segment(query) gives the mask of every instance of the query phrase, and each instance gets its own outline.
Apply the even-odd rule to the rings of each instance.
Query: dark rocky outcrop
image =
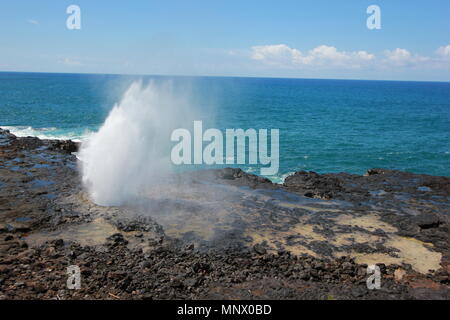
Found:
[[[73,140],[50,140],[50,149],[53,150],[58,150],[63,151],[67,153],[77,152],[79,149],[80,143],[72,141]]]
[[[129,207],[101,207],[92,202],[82,188],[74,154],[79,146],[71,141],[42,140],[30,137],[19,139],[6,130],[0,131],[0,299],[311,299],[449,299],[450,244],[450,178],[416,174],[387,169],[370,169],[365,176],[345,173],[323,174],[301,171],[287,177],[283,185],[274,184],[270,180],[233,168],[182,173],[155,186],[153,202],[136,203]],[[366,285],[368,263],[377,263],[382,273],[382,290],[369,290]],[[69,290],[66,285],[68,265],[77,265],[81,268],[82,285],[80,290]],[[174,199],[169,192],[174,190],[179,191]]]
[[[313,198],[315,197],[325,199],[332,199],[338,192],[342,192],[343,188],[338,178],[328,175],[320,175],[314,172],[299,171],[287,177],[286,178],[283,185],[290,191],[301,193],[306,196]]]

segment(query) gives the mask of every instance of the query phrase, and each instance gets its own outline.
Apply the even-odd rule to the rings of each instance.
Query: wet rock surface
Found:
[[[267,179],[248,174],[239,169],[208,170],[177,175],[146,190],[141,199],[122,207],[101,207],[91,202],[81,186],[75,153],[79,146],[69,141],[42,140],[35,138],[19,138],[0,128],[0,299],[449,299],[450,254],[449,249],[450,178],[421,175],[382,169],[372,169],[364,176],[343,173],[326,175],[300,171],[286,179],[284,185],[273,184]],[[368,264],[379,265],[381,273],[381,289],[369,290],[366,285]],[[72,291],[67,286],[67,268],[75,264],[81,269],[81,289]]]

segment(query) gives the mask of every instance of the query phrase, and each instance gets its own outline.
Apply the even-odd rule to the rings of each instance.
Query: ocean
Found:
[[[320,173],[343,172],[362,174],[369,168],[386,168],[435,175],[450,176],[450,83],[436,82],[420,82],[256,78],[134,76],[74,74],[18,73],[0,72],[0,126],[19,136],[37,136],[41,138],[56,138],[82,140],[100,128],[114,105],[118,103],[126,90],[135,80],[166,82],[174,83],[174,92],[187,91],[198,112],[198,119],[203,121],[205,128],[212,127],[223,130],[229,128],[280,129],[279,163],[280,167],[278,174],[268,177],[275,182],[282,182],[287,175],[298,170],[316,171]],[[258,173],[258,165],[239,165],[248,172]]]

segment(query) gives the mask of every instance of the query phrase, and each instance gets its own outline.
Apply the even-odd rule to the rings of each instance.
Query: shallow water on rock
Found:
[[[169,236],[198,242],[207,245],[216,245],[221,242],[233,241],[245,243],[249,243],[253,240],[248,238],[248,233],[264,226],[271,225],[276,228],[285,229],[298,222],[301,216],[320,212],[330,214],[336,213],[352,207],[352,204],[344,201],[330,201],[318,199],[313,199],[280,190],[256,190],[246,187],[240,187],[197,181],[194,183],[181,182],[183,183],[158,185],[145,191],[139,205],[139,211],[152,217],[163,226],[165,233]]]
[[[36,179],[31,182],[32,186],[32,187],[37,188],[46,187],[55,183],[52,181],[46,180]]]

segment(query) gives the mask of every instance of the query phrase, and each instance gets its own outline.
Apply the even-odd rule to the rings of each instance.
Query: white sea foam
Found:
[[[135,82],[127,90],[119,103],[114,106],[101,128],[83,141],[78,157],[81,161],[82,180],[94,202],[100,205],[121,205],[134,198],[147,186],[164,179],[164,175],[171,170],[170,150],[171,146],[170,135],[175,128],[182,127],[192,123],[195,115],[194,109],[190,103],[186,92],[175,91],[171,82],[160,83],[154,82],[145,85],[141,82]]]
[[[1,126],[2,129],[8,130],[12,133],[18,137],[29,137],[27,136],[37,137],[41,139],[53,139],[68,140],[79,141],[83,140],[87,133],[87,132],[81,134],[77,132],[73,132],[66,130],[62,130],[55,127],[43,128],[36,128],[29,126]]]
[[[273,183],[278,184],[283,184],[286,178],[291,175],[295,173],[293,170],[292,172],[288,172],[283,174],[279,173],[275,175],[265,176],[267,178],[273,182]]]

